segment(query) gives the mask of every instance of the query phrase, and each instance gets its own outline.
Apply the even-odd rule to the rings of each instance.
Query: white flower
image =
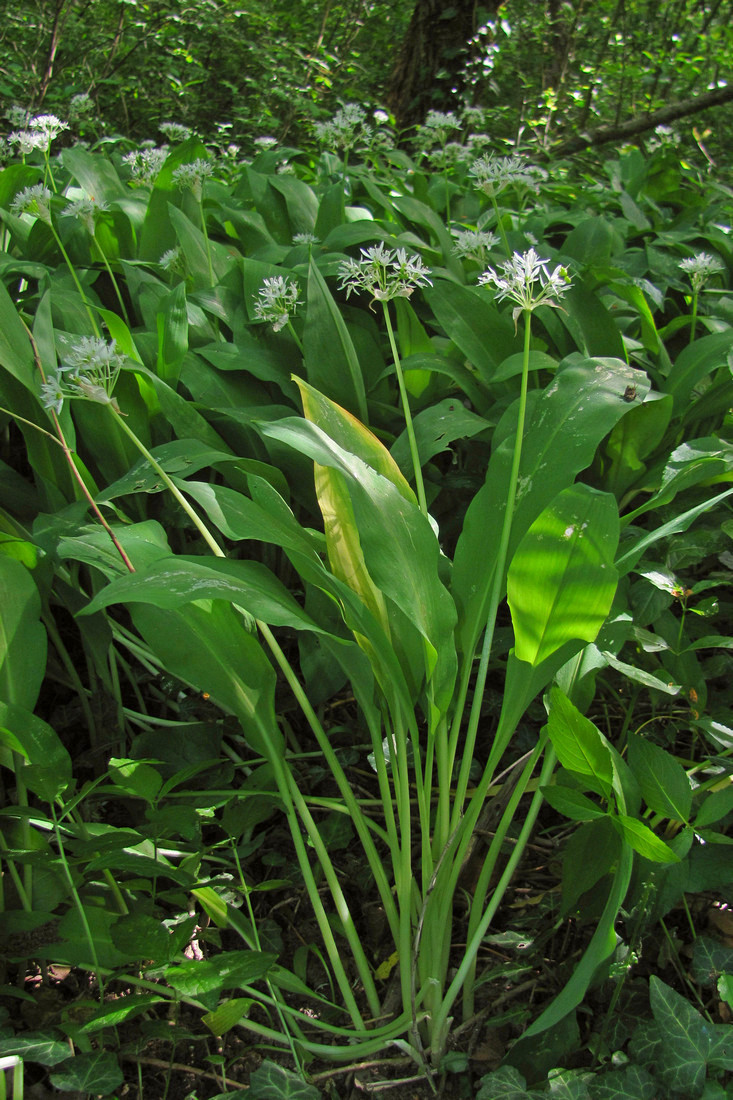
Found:
[[[181,165],[172,172],[172,179],[181,190],[190,189],[199,203],[202,198],[204,180],[213,174],[213,166],[209,161],[199,158],[190,163]]]
[[[69,104],[69,117],[74,121],[80,120],[94,112],[95,107],[94,102],[88,93],[79,93],[72,97]]]
[[[499,241],[498,235],[490,231],[480,230],[466,230],[454,229],[450,231],[456,240],[451,251],[460,257],[477,259],[483,261],[485,250],[491,250]]]
[[[292,239],[293,245],[304,244],[311,245],[320,243],[320,238],[309,232],[301,232],[295,234]]]
[[[316,123],[314,127],[316,135],[325,146],[336,149],[350,150],[364,134],[366,119],[366,114],[357,104],[349,103],[337,112],[330,121],[322,123]]]
[[[255,304],[255,314],[257,319],[266,321],[272,324],[273,331],[278,332],[288,324],[291,314],[294,315],[299,304],[300,290],[296,283],[281,276],[265,278],[263,285],[259,292],[259,299]]]
[[[51,409],[60,415],[62,409],[64,400],[66,395],[63,388],[60,376],[56,375],[50,375],[47,380],[41,386],[41,392],[40,396],[43,407],[47,409]]]
[[[254,144],[263,150],[267,150],[275,147],[278,143],[277,138],[269,135],[262,135],[254,139]]]
[[[697,293],[711,276],[724,271],[725,267],[718,257],[702,252],[681,261],[679,266],[691,279],[693,292]]]
[[[84,399],[111,406],[117,413],[121,410],[112,394],[120,371],[124,362],[124,356],[117,352],[115,342],[107,343],[103,338],[82,337],[73,345],[64,362],[58,369],[58,374],[49,376],[48,380],[41,387],[41,401],[44,407],[60,413],[65,399]]]
[[[9,106],[5,113],[5,117],[9,119],[11,125],[23,128],[27,126],[30,115],[30,111],[26,108],[21,107],[16,104]]]
[[[108,204],[91,196],[78,199],[70,202],[62,212],[62,216],[75,217],[82,222],[90,235],[94,237],[97,217],[108,208]]]
[[[158,261],[161,267],[168,271],[181,272],[183,267],[183,259],[179,247],[175,247],[163,253]]]
[[[450,131],[461,129],[461,123],[457,116],[451,112],[443,112],[432,110],[428,114],[423,125],[419,128],[418,137],[421,145],[428,146],[434,143],[444,144]]]
[[[348,297],[352,291],[366,290],[371,294],[373,300],[388,301],[396,297],[410,297],[415,288],[433,284],[428,277],[430,271],[419,256],[408,256],[405,249],[389,250],[382,244],[361,250],[362,259],[358,261],[350,259],[341,264],[339,270],[340,289],[346,289]]]
[[[129,153],[123,156],[122,161],[130,167],[134,184],[141,185],[154,183],[168,156],[168,146],[156,147],[146,142],[140,149]]]
[[[545,170],[533,165],[516,155],[503,157],[492,154],[487,154],[478,158],[469,169],[469,174],[475,178],[478,186],[489,196],[496,196],[509,185],[516,184],[538,192],[541,183],[547,176]]]
[[[68,128],[68,123],[60,121],[55,115],[48,114],[46,115],[40,115],[32,118],[29,125],[30,129],[34,130],[44,135],[48,145],[62,132]]]
[[[525,311],[532,311],[541,305],[560,309],[559,301],[571,285],[569,274],[564,266],[558,265],[551,273],[548,266],[550,261],[540,257],[532,247],[525,254],[515,252],[512,258],[504,262],[500,274],[490,268],[479,278],[479,285],[493,285],[497,291],[496,298],[497,302],[507,298],[517,304],[512,314],[516,325],[518,317]]]
[[[50,190],[41,184],[25,188],[17,194],[11,205],[11,210],[18,215],[26,213],[36,216],[47,224],[51,224],[50,204],[52,195]]]
[[[192,132],[188,126],[175,122],[162,122],[159,127],[160,131],[170,140],[176,142],[181,142],[190,139]]]
[[[18,144],[21,155],[25,156],[37,148],[47,148],[47,139],[42,133],[26,129],[24,130],[14,131],[9,134],[7,140],[9,144]]]

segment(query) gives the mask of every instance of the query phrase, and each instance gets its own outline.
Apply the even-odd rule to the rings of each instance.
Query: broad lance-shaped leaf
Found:
[[[354,345],[340,311],[321,273],[315,263],[311,260],[308,283],[308,305],[303,336],[306,373],[311,384],[330,395],[342,405],[359,415],[364,422],[368,421],[367,403],[362,372]]]
[[[15,703],[29,711],[33,711],[43,679],[46,665],[46,630],[40,621],[41,601],[33,576],[25,566],[4,554],[0,554],[0,701],[10,704]]]
[[[347,481],[365,563],[373,582],[388,600],[392,600],[422,637],[424,651],[421,658],[428,678],[432,681],[435,706],[446,708],[451,698],[456,672],[456,660],[452,637],[455,618],[453,603],[439,576],[440,554],[438,542],[430,523],[413,502],[405,498],[393,481],[381,475],[356,455],[346,451],[314,424],[294,418],[285,418],[277,422],[259,425],[261,432],[287,443],[319,464],[339,471]],[[391,631],[400,633],[405,644],[414,651],[399,615],[390,619]]]
[[[617,584],[617,576],[613,563],[619,536],[618,514],[614,497],[577,484],[561,492],[533,523],[517,548],[508,571],[507,592],[515,634],[515,653],[519,659],[536,666],[569,641],[580,640],[593,643],[610,610]]]
[[[315,622],[303,611],[284,585],[260,562],[177,556],[157,560],[146,570],[122,576],[101,590],[83,612],[89,614],[113,603],[147,603],[169,610],[198,600],[220,599],[239,605],[255,617],[269,624],[322,632]]]
[[[646,375],[615,359],[584,359],[572,355],[559,369],[554,380],[538,397],[529,412],[523,447],[517,498],[509,547],[509,562],[518,542],[550,501],[593,461],[598,445],[631,406],[623,400],[626,387],[633,384],[642,399],[650,387]],[[486,482],[469,506],[454,558],[452,587],[459,612],[459,636],[463,653],[472,654],[485,621],[508,489],[514,439],[510,425],[505,420],[497,430],[505,427],[505,436],[490,459]],[[516,418],[516,406],[509,412]]]

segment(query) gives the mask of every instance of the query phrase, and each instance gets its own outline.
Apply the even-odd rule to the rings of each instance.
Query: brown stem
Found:
[[[56,441],[63,450],[72,474],[76,480],[96,517],[111,539],[125,566],[131,573],[135,572],[135,568],[111,527],[104,517],[85,483],[75,463],[73,453],[67,442],[56,413],[54,409],[50,410],[57,436]],[[45,384],[46,379],[37,345],[32,333],[23,321],[32,348],[35,364]]]

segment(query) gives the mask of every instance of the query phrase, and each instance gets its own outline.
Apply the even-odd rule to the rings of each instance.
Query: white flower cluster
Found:
[[[123,156],[123,163],[130,167],[133,182],[137,185],[150,185],[154,183],[167,158],[169,150],[167,146],[158,147],[151,146],[138,149]]]
[[[461,121],[454,113],[432,110],[427,113],[425,121],[418,131],[418,142],[424,149],[436,144],[444,145],[449,134],[453,131],[461,129]]]
[[[704,252],[700,252],[681,261],[679,266],[691,280],[693,292],[697,293],[712,275],[720,273],[726,269],[719,258]]]
[[[515,252],[512,258],[504,262],[499,274],[490,267],[479,279],[480,285],[493,285],[497,291],[496,300],[500,301],[507,298],[514,302],[513,318],[516,324],[518,318],[525,310],[530,312],[543,304],[553,308],[562,308],[558,303],[572,284],[567,269],[558,264],[553,271],[549,270],[550,261],[540,257],[533,247],[525,253]]]
[[[11,211],[19,216],[25,213],[35,216],[47,224],[51,225],[51,216],[50,207],[52,192],[41,183],[25,188],[16,195],[11,205]]]
[[[108,343],[102,338],[83,337],[73,346],[64,363],[58,367],[58,373],[50,375],[41,387],[41,401],[44,407],[60,413],[66,398],[80,398],[111,406],[119,413],[119,408],[112,394],[120,371],[124,363],[124,356],[119,353],[114,342]]]
[[[463,258],[476,259],[483,263],[485,257],[485,252],[494,247],[499,241],[498,235],[491,231],[462,229],[452,229],[451,232],[455,240],[452,250],[453,254]]]
[[[368,291],[374,300],[386,302],[396,297],[410,297],[415,288],[433,284],[428,277],[431,273],[419,256],[408,256],[405,249],[391,250],[381,244],[361,250],[362,256],[360,260],[349,259],[339,266],[340,289],[346,289],[348,298],[352,291]]]
[[[199,158],[192,162],[180,165],[172,172],[172,181],[182,190],[191,190],[199,203],[202,198],[204,180],[213,174],[213,165],[209,161]]]
[[[92,196],[86,196],[69,202],[62,212],[63,217],[74,217],[81,221],[90,235],[94,237],[97,220],[100,214],[108,209],[108,204],[102,200],[98,200]]]
[[[53,140],[62,132],[68,128],[68,124],[58,119],[54,114],[38,115],[31,119],[27,127],[9,134],[7,140],[10,145],[17,144],[22,155],[30,153],[33,149],[40,148],[47,152]]]
[[[259,292],[259,299],[255,304],[255,314],[258,320],[266,321],[272,324],[273,331],[278,332],[287,325],[300,303],[300,289],[296,283],[281,276],[265,278],[263,285]]]
[[[160,131],[172,142],[182,142],[187,140],[192,136],[192,132],[190,128],[180,123],[170,121],[161,123],[159,127]]]
[[[329,148],[347,151],[353,148],[364,135],[366,119],[366,114],[357,104],[349,103],[337,112],[330,121],[315,124],[314,128],[317,137],[322,144]]]
[[[469,170],[469,174],[475,178],[478,187],[490,196],[496,196],[510,185],[517,185],[537,192],[541,183],[548,177],[545,170],[528,162],[520,156],[498,156],[494,154],[486,154],[476,159]]]

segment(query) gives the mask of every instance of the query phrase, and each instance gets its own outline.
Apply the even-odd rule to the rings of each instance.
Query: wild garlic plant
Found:
[[[381,302],[397,379],[413,465],[414,478],[421,510],[427,516],[428,510],[421,464],[403,371],[388,308],[388,302],[398,297],[409,298],[416,288],[431,285],[430,272],[419,256],[408,256],[405,249],[389,250],[383,244],[360,250],[363,256],[359,261],[350,259],[341,264],[339,271],[340,288],[346,290],[347,299],[352,292],[364,291],[371,295],[373,301]]]
[[[690,328],[690,344],[695,340],[699,293],[712,277],[723,272],[725,267],[719,258],[705,252],[701,252],[680,261],[680,269],[690,278],[692,287],[692,312]]]

